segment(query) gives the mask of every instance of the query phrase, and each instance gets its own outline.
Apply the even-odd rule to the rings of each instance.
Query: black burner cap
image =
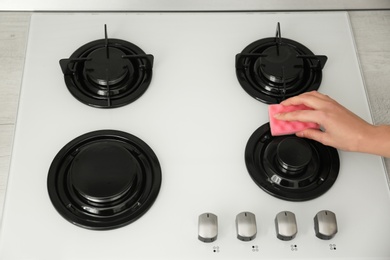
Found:
[[[276,155],[278,161],[280,165],[286,172],[294,174],[294,173],[299,172],[309,163],[312,157],[312,152],[310,147],[308,143],[304,140],[294,137],[284,138],[278,145]]]
[[[121,57],[125,55],[125,53],[119,49],[111,47],[107,48],[100,48],[95,50],[88,55],[88,59],[85,63],[85,70],[87,75],[91,80],[97,84],[104,86],[110,85],[111,86],[120,82],[124,79],[129,72],[128,67],[132,66],[129,60]]]
[[[303,70],[303,60],[297,57],[298,53],[291,47],[287,45],[276,45],[268,48],[262,53],[266,56],[260,58],[260,67],[261,71],[266,77],[269,81],[276,83],[290,82],[302,76]]]
[[[90,145],[80,150],[74,159],[70,169],[70,175],[73,186],[81,196],[89,200],[95,202],[105,202],[114,201],[120,198],[129,191],[136,176],[139,169],[136,160],[130,152],[125,148],[114,143],[106,142]]]

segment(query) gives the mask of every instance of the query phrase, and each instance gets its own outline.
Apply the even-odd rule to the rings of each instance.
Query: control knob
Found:
[[[207,242],[206,243],[215,241],[217,239],[218,231],[218,223],[217,216],[211,213],[204,213],[199,216],[198,223],[198,239],[203,242]]]
[[[295,215],[294,213],[287,211],[283,211],[279,213],[278,213],[275,219],[275,224],[277,237],[281,240],[288,241],[294,239],[297,233],[297,225]]]
[[[315,215],[314,222],[314,227],[316,236],[321,239],[326,240],[332,239],[336,234],[338,231],[336,217],[336,215],[332,212],[328,210],[323,210],[319,212]]]

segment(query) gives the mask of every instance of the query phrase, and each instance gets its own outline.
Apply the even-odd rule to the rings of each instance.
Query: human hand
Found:
[[[334,147],[342,150],[351,151],[365,151],[365,143],[367,138],[372,132],[374,127],[341,105],[331,98],[316,91],[312,91],[293,97],[281,102],[282,105],[299,105],[303,104],[313,110],[301,110],[285,113],[276,114],[274,117],[279,120],[292,121],[311,122],[319,124],[321,126],[321,130],[317,129],[307,129],[296,133],[297,136],[312,139],[326,145]]]

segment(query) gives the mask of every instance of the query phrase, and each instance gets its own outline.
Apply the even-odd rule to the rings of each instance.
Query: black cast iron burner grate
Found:
[[[150,54],[146,54],[137,46],[129,42],[118,39],[109,39],[107,36],[107,28],[105,24],[105,38],[103,39],[90,42],[82,46],[73,53],[69,59],[60,59],[60,65],[64,75],[66,86],[74,97],[83,103],[93,107],[104,108],[113,108],[126,105],[138,99],[147,89],[151,82],[154,57]]]
[[[63,147],[55,157],[49,169],[47,184],[50,199],[55,208],[66,220],[80,227],[96,230],[105,230],[117,228],[130,224],[147,212],[157,197],[161,184],[161,169],[158,159],[150,147],[140,139],[130,134],[114,130],[100,130],[85,134],[76,138]]]
[[[250,44],[240,53],[236,55],[236,73],[239,83],[248,94],[260,101],[269,104],[277,104],[289,97],[295,96],[301,93],[318,89],[322,80],[322,70],[328,58],[322,55],[315,55],[305,46],[295,41],[281,37],[280,23],[277,23],[276,37],[261,39]]]
[[[269,123],[267,123],[258,128],[251,136],[248,141],[245,151],[245,161],[247,169],[251,177],[258,186],[269,194],[281,199],[291,201],[304,201],[313,199],[320,196],[329,190],[336,180],[339,172],[340,163],[338,153],[336,149],[311,140],[297,137],[293,135],[275,137],[271,135]]]

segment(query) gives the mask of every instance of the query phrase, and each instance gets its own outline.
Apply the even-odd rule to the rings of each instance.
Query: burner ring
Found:
[[[315,55],[308,48],[298,42],[285,38],[280,38],[271,37],[261,39],[253,42],[243,49],[241,53],[237,54],[235,65],[237,78],[242,88],[251,96],[259,101],[268,104],[277,104],[287,98],[314,90],[318,90],[322,80],[322,69],[317,66],[319,62],[319,58],[307,59],[301,57],[320,57]],[[281,60],[268,67],[275,69],[268,70],[266,65],[262,64],[263,62],[268,63],[267,58],[268,52],[274,52],[277,44],[279,46],[279,39],[282,43],[283,52],[287,50],[291,54],[287,60],[290,65],[285,66],[284,70],[284,80],[282,80],[282,69],[283,65],[278,64]],[[300,57],[295,57],[295,53]]]
[[[157,197],[161,184],[161,170],[159,162],[156,156],[149,146],[140,139],[128,133],[112,130],[100,130],[81,135],[70,142],[61,149],[55,157],[50,167],[47,182],[48,191],[51,202],[60,215],[73,224],[84,228],[96,230],[105,230],[117,228],[127,225],[135,221],[148,211]],[[125,168],[119,169],[112,169],[120,165]],[[81,160],[87,163],[82,165]],[[97,165],[91,164],[98,161]]]
[[[315,141],[294,136],[281,136],[273,137],[270,131],[269,122],[258,128],[249,139],[245,149],[245,161],[248,172],[255,183],[266,192],[271,195],[284,200],[293,201],[304,201],[313,199],[319,197],[329,190],[336,180],[338,175],[340,164],[337,150],[331,147],[325,146]],[[293,140],[297,142],[305,142],[305,145],[298,145],[305,150],[300,154],[303,154],[303,159],[297,160],[299,169],[294,171],[288,170],[282,167],[278,161],[278,146],[287,140],[289,144]],[[309,162],[307,157],[311,155]]]
[[[93,107],[102,108],[114,108],[123,106],[135,101],[145,93],[151,82],[154,56],[146,53],[136,45],[123,40],[109,38],[108,41],[104,39],[93,41],[86,44],[77,49],[69,58],[60,60],[60,64],[63,71],[66,86],[70,92],[76,99],[85,104]],[[104,63],[101,65],[95,65],[99,60]],[[106,53],[107,49],[110,56],[107,60]]]

